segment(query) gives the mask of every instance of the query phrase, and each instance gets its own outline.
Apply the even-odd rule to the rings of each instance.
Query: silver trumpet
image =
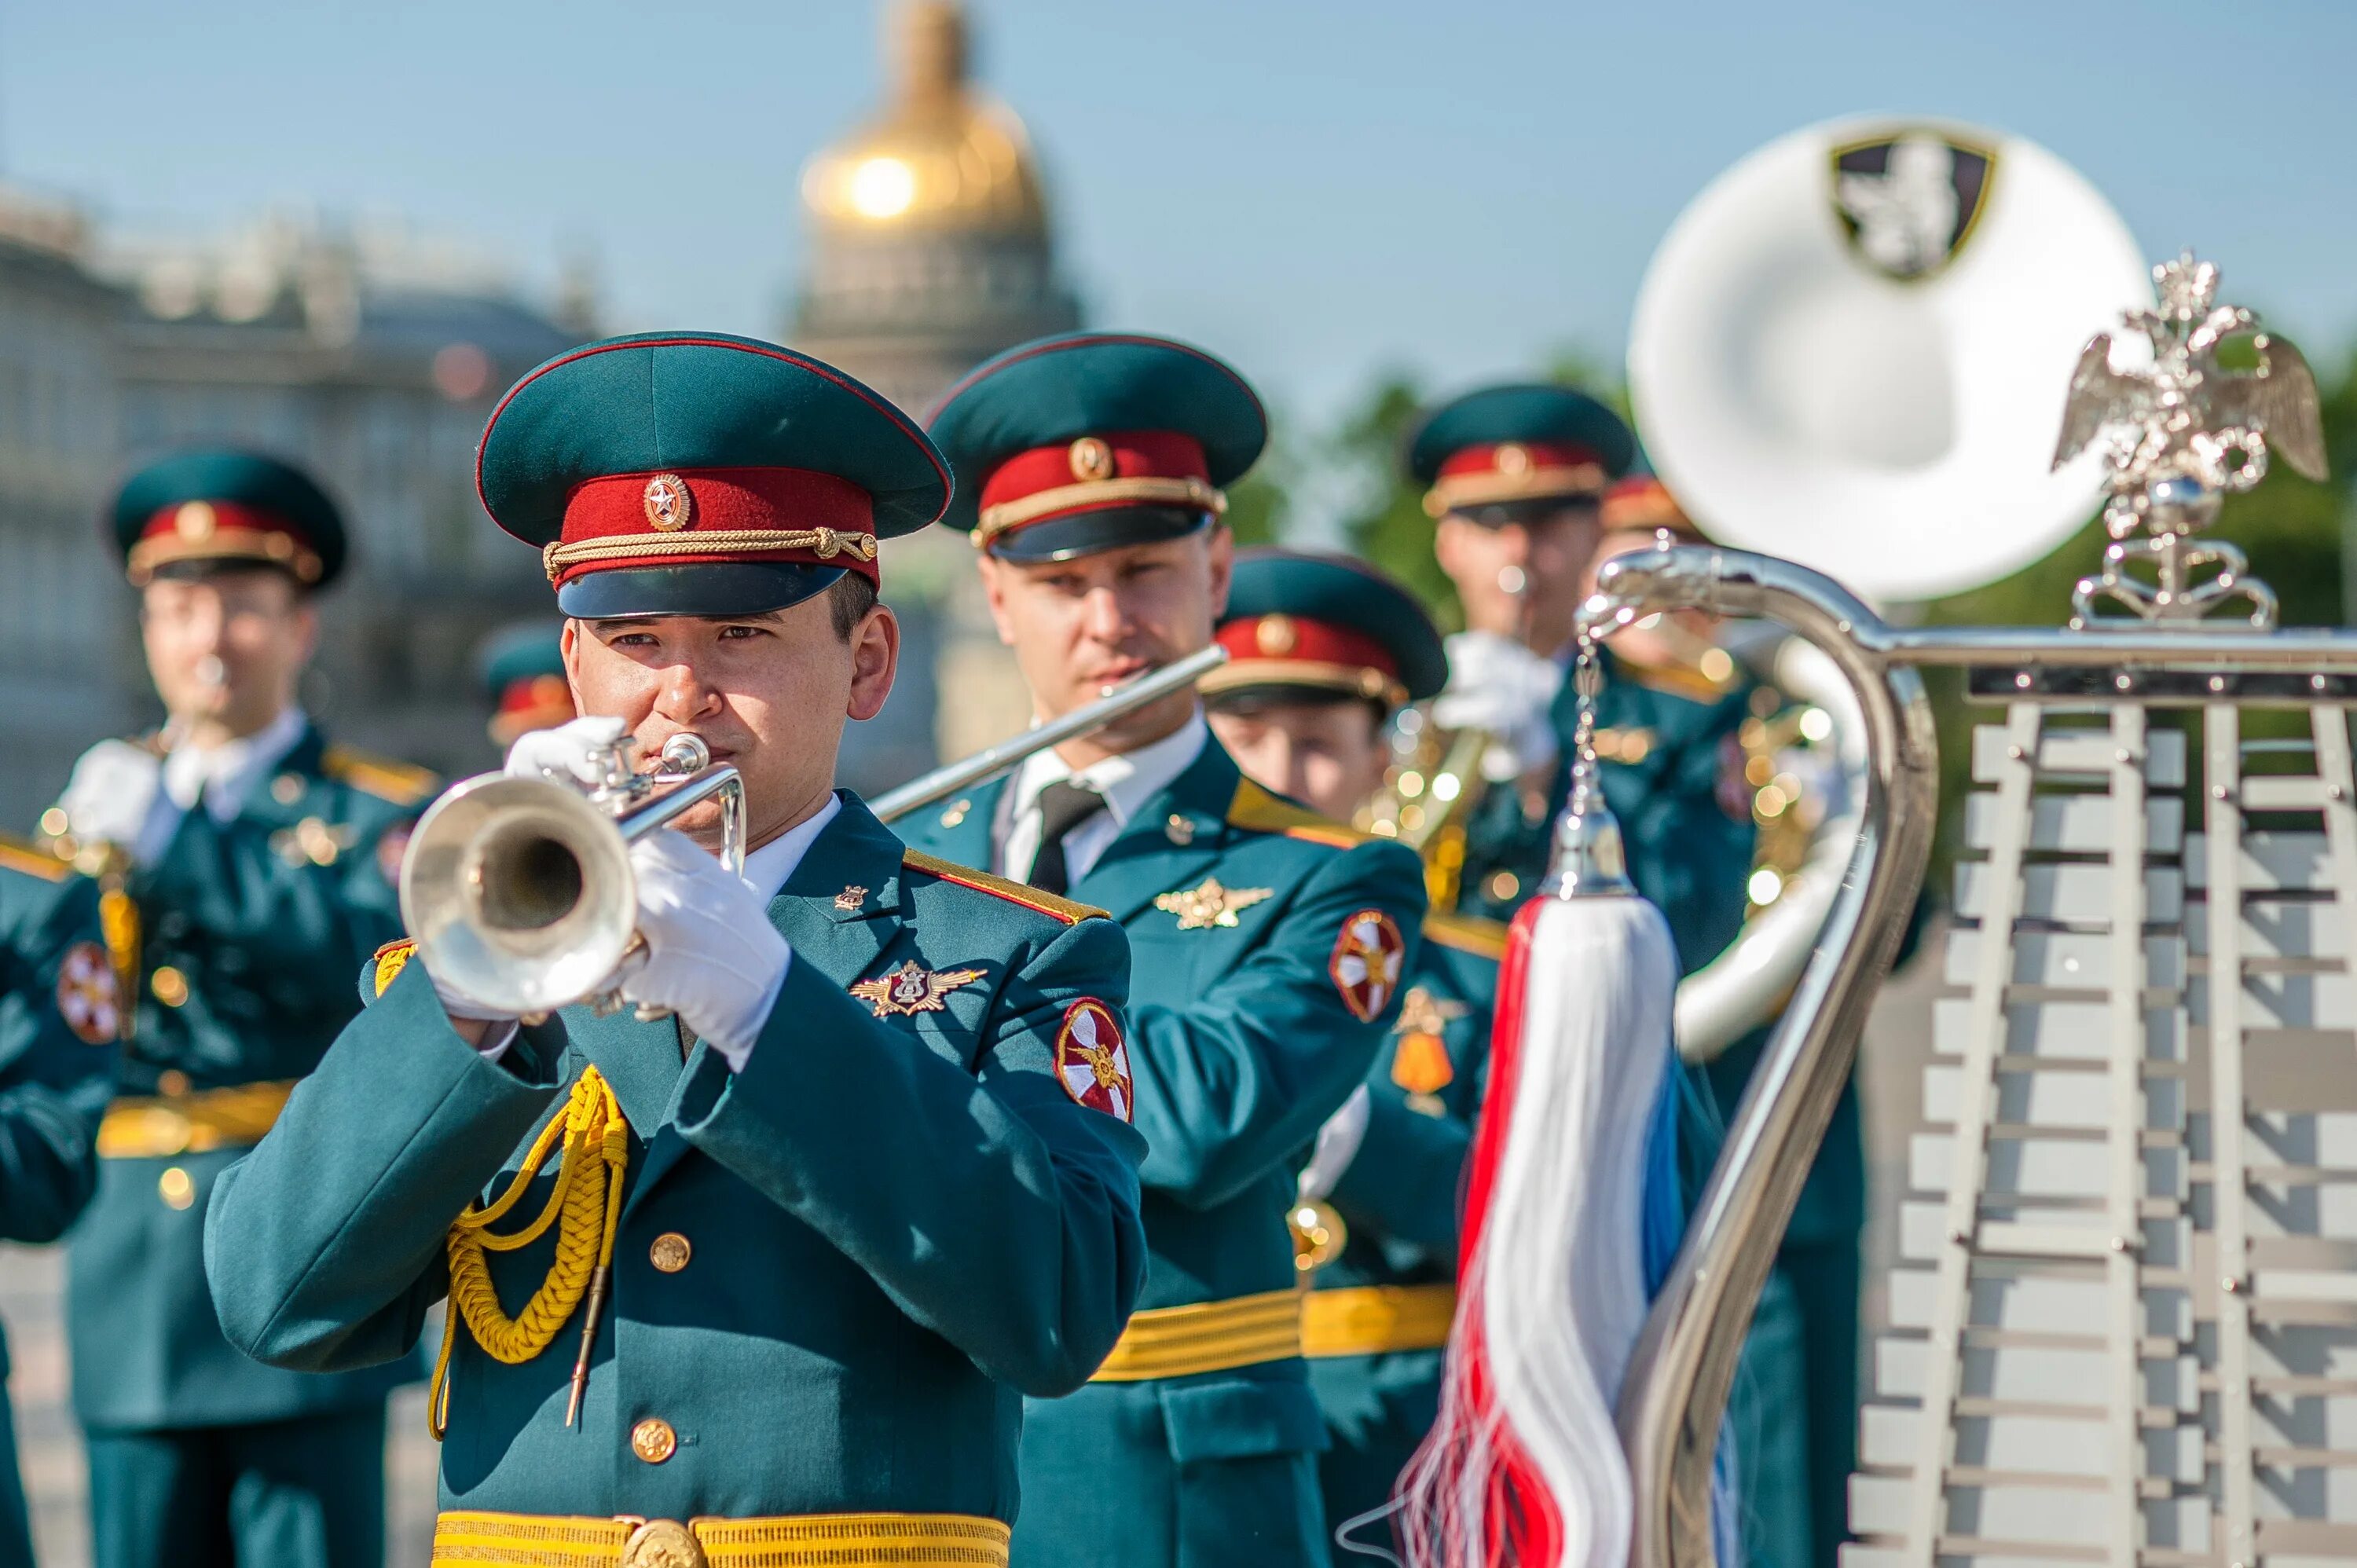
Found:
[[[416,824],[398,878],[402,917],[421,958],[439,983],[491,1011],[531,1017],[588,999],[603,1012],[619,1007],[617,975],[639,944],[630,843],[716,797],[722,812],[723,865],[741,873],[746,845],[744,784],[733,765],[713,763],[705,742],[685,733],[667,741],[651,773],[635,768],[636,742],[627,736],[597,757],[601,774],[595,785],[488,773],[464,781],[441,797]]]

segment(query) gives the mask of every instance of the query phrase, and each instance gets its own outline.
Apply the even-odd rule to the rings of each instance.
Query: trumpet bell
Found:
[[[1720,543],[1797,560],[1873,598],[1919,600],[1978,585],[2038,561],[2094,514],[2103,472],[2093,453],[2050,472],[2061,394],[2088,338],[2149,297],[2147,265],[2126,225],[2085,179],[2044,149],[2021,138],[1945,122],[1848,121],[1816,125],[1773,141],[1719,177],[1678,218],[1649,265],[1632,322],[1628,373],[1637,422],[1660,476],[1699,526]]]
[[[549,1012],[577,1001],[607,983],[627,954],[635,937],[636,893],[625,834],[609,812],[572,787],[552,781],[490,775],[468,781],[449,791],[425,814],[413,833],[399,877],[403,922],[416,942],[418,955],[437,981],[489,1009],[522,1015]]]

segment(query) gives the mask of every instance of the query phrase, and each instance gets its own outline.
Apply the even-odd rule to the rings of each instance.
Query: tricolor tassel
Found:
[[[1577,756],[1548,887],[1515,916],[1501,977],[1487,1102],[1469,1159],[1457,1315],[1437,1423],[1400,1481],[1394,1526],[1412,1568],[1625,1568],[1632,1530],[1632,1487],[1614,1424],[1614,1404],[1650,1299],[1683,1228],[1675,1165],[1672,1015],[1678,963],[1665,920],[1627,884],[1619,833],[1595,784],[1592,759]]]

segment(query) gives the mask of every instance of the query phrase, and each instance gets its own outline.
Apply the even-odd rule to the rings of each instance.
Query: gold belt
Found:
[[[1092,1381],[1132,1381],[1222,1370],[1297,1357],[1302,1353],[1302,1291],[1292,1288],[1226,1300],[1135,1312],[1106,1361],[1092,1377]]]
[[[1457,1294],[1452,1284],[1438,1283],[1415,1285],[1349,1287],[1312,1291],[1304,1305],[1301,1353],[1309,1358],[1331,1358],[1439,1348],[1447,1343],[1455,1312]]]
[[[250,1083],[170,1097],[117,1099],[106,1112],[99,1133],[97,1153],[104,1158],[167,1157],[256,1144],[275,1122],[294,1087],[294,1079]]]
[[[887,1564],[898,1568],[1007,1568],[1009,1526],[989,1518],[948,1514],[852,1513],[745,1519],[700,1518],[685,1521],[624,1517],[607,1519],[469,1511],[442,1513],[436,1518],[431,1563],[458,1568],[802,1568],[823,1564]]]

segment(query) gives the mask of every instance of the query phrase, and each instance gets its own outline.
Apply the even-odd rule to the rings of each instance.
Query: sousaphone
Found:
[[[1834,121],[1789,134],[1748,156],[1709,184],[1676,220],[1649,265],[1636,305],[1627,370],[1636,420],[1656,470],[1687,513],[1716,542],[1791,560],[1833,575],[1871,602],[1921,600],[1977,586],[2040,560],[2095,514],[2104,479],[2097,453],[2054,467],[2056,400],[2091,336],[2149,296],[2147,266],[2124,222],[2083,178],[2040,145],[1953,121],[1876,119]],[[1775,1015],[1819,937],[1858,830],[1866,750],[1852,695],[1816,650],[1774,634],[1732,639],[1792,705],[1746,731],[1764,833],[1750,918],[1738,941],[1680,986],[1676,1031],[1684,1055],[1705,1060]],[[1809,743],[1796,747],[1774,737],[1796,727]]]

